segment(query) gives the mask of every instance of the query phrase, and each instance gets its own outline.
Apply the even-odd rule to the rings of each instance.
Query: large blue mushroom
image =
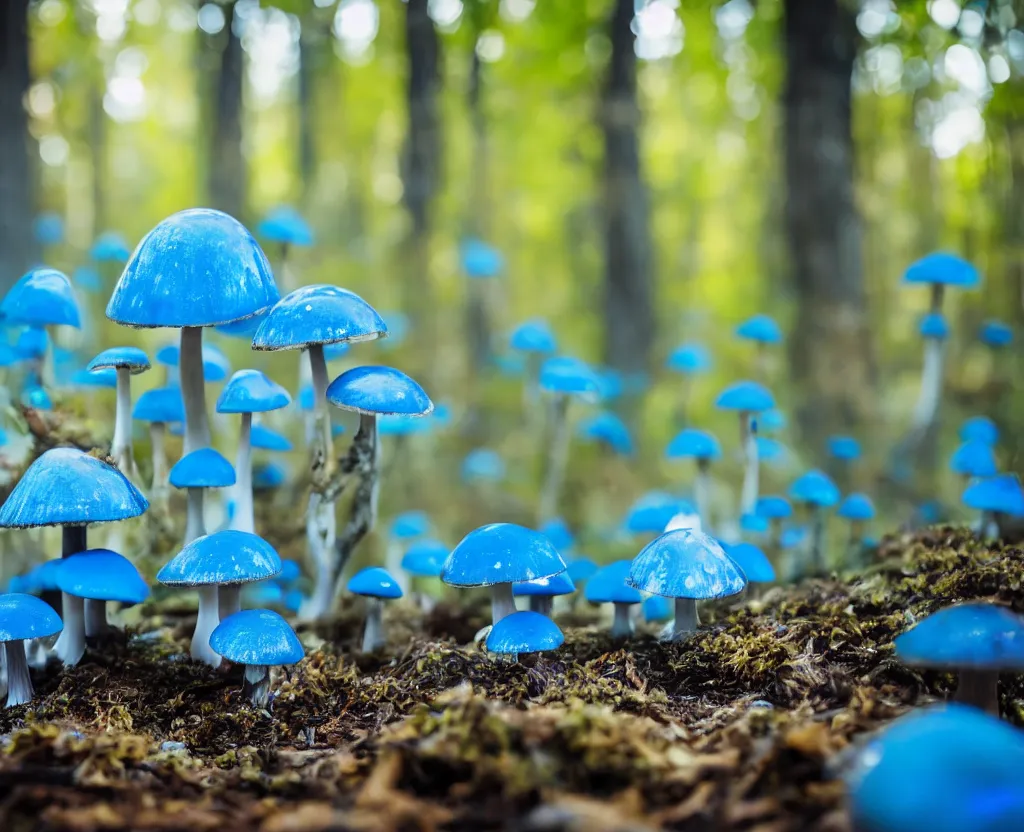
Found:
[[[0,594],[0,640],[3,644],[7,679],[7,707],[21,705],[31,700],[33,691],[24,642],[28,640],[47,637],[61,630],[62,624],[61,619],[48,604],[32,595],[21,593]]]
[[[151,366],[148,356],[139,348],[127,346],[110,348],[100,353],[89,362],[86,369],[92,372],[103,369],[112,369],[116,371],[116,387],[115,422],[113,438],[111,446],[111,456],[124,475],[138,481],[138,473],[134,459],[131,430],[132,408],[130,382],[130,376],[148,371]]]
[[[491,628],[486,640],[487,650],[494,653],[516,657],[523,654],[554,650],[564,642],[564,636],[556,624],[549,618],[541,613],[530,611],[513,612],[505,617]]]
[[[270,673],[271,667],[296,664],[304,658],[304,649],[291,627],[278,613],[263,609],[255,609],[236,612],[219,623],[209,636],[210,648],[217,656],[221,656],[231,662],[245,666],[244,676],[250,700],[255,707],[265,707],[269,701]]]

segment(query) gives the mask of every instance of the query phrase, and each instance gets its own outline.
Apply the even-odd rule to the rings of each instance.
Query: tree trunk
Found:
[[[316,107],[315,84],[318,73],[322,71],[322,53],[325,36],[314,10],[302,20],[299,43],[298,101],[299,117],[299,169],[304,204],[313,190],[318,164],[316,142]]]
[[[213,206],[241,220],[245,207],[246,183],[246,162],[242,153],[244,56],[240,39],[235,31],[235,2],[224,5],[225,26],[215,37],[220,41],[219,68],[216,74],[216,85],[212,101],[213,107],[210,155],[207,171],[208,194]]]
[[[28,118],[23,102],[30,84],[28,24],[28,0],[5,0],[0,6],[0,161],[0,234],[0,292],[4,292],[29,266],[34,256],[32,221],[34,212],[32,173],[35,159],[28,127]]]
[[[855,203],[853,178],[854,154],[851,127],[851,80],[858,39],[852,12],[839,0],[785,0],[784,46],[787,65],[783,96],[786,193],[785,226],[798,303],[797,318],[790,344],[792,366],[800,397],[796,416],[810,447],[819,447],[830,429],[850,429],[867,416],[872,396],[866,394],[875,380],[863,282],[860,220]]]
[[[601,101],[601,123],[605,139],[604,181],[605,243],[605,276],[604,311],[606,338],[604,359],[607,365],[629,375],[647,372],[654,336],[653,292],[648,195],[641,173],[638,131],[640,115],[637,99],[637,72],[632,23],[635,5],[633,0],[615,0],[610,20],[611,56]]]
[[[472,54],[467,98],[473,132],[472,180],[466,227],[469,236],[477,238],[489,243],[489,221],[490,207],[488,187],[488,141],[485,115],[481,101],[482,85],[482,63],[474,47]],[[467,324],[469,355],[474,376],[479,373],[490,357],[491,345],[491,328],[488,299],[490,279],[469,279],[467,289]]]

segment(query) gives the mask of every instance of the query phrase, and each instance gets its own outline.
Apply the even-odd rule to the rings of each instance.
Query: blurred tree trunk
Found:
[[[840,0],[785,0],[784,44],[786,68],[783,96],[786,191],[785,226],[798,306],[796,325],[789,343],[792,366],[800,397],[796,415],[809,447],[820,447],[828,430],[851,429],[868,415],[875,377],[863,281],[861,223],[853,195],[854,152],[851,128],[851,80],[858,39],[853,12]]]
[[[604,176],[605,247],[604,316],[606,336],[604,359],[606,364],[626,375],[647,372],[654,336],[653,289],[652,276],[648,193],[641,174],[638,130],[640,114],[637,98],[637,71],[633,32],[634,0],[615,0],[609,24],[611,56],[602,94],[600,119],[605,141]]]
[[[4,291],[28,268],[34,255],[32,224],[34,210],[32,172],[35,166],[28,126],[28,117],[23,103],[30,84],[28,18],[29,0],[4,0],[0,5],[0,291]]]
[[[107,142],[106,115],[103,105],[103,82],[94,77],[89,80],[88,98],[89,102],[88,127],[90,157],[91,161],[91,187],[93,207],[92,230],[93,239],[106,228],[107,219],[106,198],[106,164]],[[95,66],[92,71],[99,73],[102,79],[102,66]]]
[[[243,112],[244,55],[240,39],[235,29],[235,2],[224,4],[225,26],[212,40],[219,44],[219,66],[216,71],[212,99],[212,120],[211,141],[207,171],[207,191],[213,206],[239,219],[243,219],[246,193],[246,162],[242,152]]]
[[[467,218],[467,236],[478,238],[490,244],[489,150],[486,119],[482,103],[482,64],[474,44],[471,56],[471,63],[467,97],[473,133],[472,179]],[[467,329],[469,353],[474,375],[478,374],[491,356],[491,325],[488,298],[489,279],[469,279],[467,289]]]
[[[329,20],[318,14],[319,9],[311,8],[301,21],[299,44],[298,99],[299,119],[299,171],[304,204],[314,189],[318,166],[316,139],[318,121],[317,110],[316,82],[323,72],[325,66],[324,53],[329,40]]]

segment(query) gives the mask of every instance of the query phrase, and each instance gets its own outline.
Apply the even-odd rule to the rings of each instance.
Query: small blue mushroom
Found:
[[[863,546],[864,526],[876,516],[875,508],[869,496],[862,493],[852,493],[842,500],[837,510],[837,516],[850,521],[850,548],[855,551],[860,550]]]
[[[25,325],[41,329],[48,326],[63,325],[80,328],[81,320],[78,305],[69,279],[63,273],[51,268],[41,267],[27,272],[9,289],[0,305],[0,311],[7,324]]]
[[[553,576],[512,584],[513,596],[518,597],[529,597],[530,610],[551,617],[554,597],[573,594],[576,590],[572,580],[566,571]]]
[[[439,540],[431,538],[424,538],[415,541],[407,548],[401,560],[401,568],[411,576],[427,578],[440,578],[443,564],[450,552],[450,547]]]
[[[735,411],[739,416],[741,440],[745,462],[744,478],[740,506],[740,514],[753,513],[758,495],[758,453],[756,424],[751,417],[759,412],[773,408],[775,404],[772,395],[764,386],[752,381],[740,381],[728,387],[720,393],[716,401],[716,406],[721,409]]]
[[[362,652],[367,653],[373,652],[383,647],[386,642],[383,627],[383,601],[402,598],[403,592],[398,583],[387,570],[380,567],[367,567],[354,574],[347,584],[348,592],[367,597],[367,614],[362,645]]]
[[[985,416],[976,416],[967,419],[962,425],[959,432],[960,439],[965,442],[976,440],[991,445],[996,445],[999,436],[998,429],[992,420]]]
[[[1009,473],[974,481],[967,486],[962,495],[962,503],[981,512],[980,531],[982,536],[990,538],[998,536],[1001,524],[1009,517],[1017,517],[1024,516],[1024,491],[1016,474]]]
[[[485,279],[496,277],[500,274],[504,266],[503,256],[492,246],[477,238],[469,238],[460,243],[460,257],[463,269],[468,278]]]
[[[210,647],[215,653],[231,662],[245,666],[245,680],[249,687],[249,698],[254,706],[262,708],[266,706],[269,698],[270,681],[270,669],[276,666],[297,664],[304,656],[303,647],[289,624],[278,614],[269,610],[255,609],[236,612],[219,623],[210,635]]]
[[[64,240],[64,221],[62,216],[55,212],[42,212],[33,220],[33,233],[37,242],[42,246],[56,246]]]
[[[201,448],[185,455],[170,469],[169,482],[173,487],[187,490],[186,521],[184,543],[187,545],[197,538],[206,534],[204,514],[204,493],[206,488],[224,488],[235,484],[236,478],[233,467],[220,453],[211,448]]]
[[[729,545],[722,543],[723,548],[730,559],[739,567],[749,584],[760,583],[772,583],[776,577],[774,568],[763,551],[756,545],[746,542],[741,542],[736,544]]]
[[[674,372],[689,376],[707,372],[711,367],[711,361],[709,353],[703,345],[696,343],[683,343],[674,349],[669,355],[666,361],[667,368]]]
[[[633,452],[633,442],[628,428],[619,416],[609,411],[603,411],[581,422],[577,429],[578,435],[584,439],[603,444],[615,453],[624,456],[630,456]]]
[[[130,377],[147,371],[152,367],[148,357],[142,350],[135,347],[115,347],[103,351],[89,362],[87,369],[91,372],[106,369],[116,371],[116,390],[115,423],[110,455],[119,469],[129,478],[138,479],[138,472],[134,461],[131,430],[132,407],[131,400]]]
[[[663,491],[650,491],[638,498],[630,508],[623,522],[625,531],[632,534],[661,534],[677,514],[694,514],[694,508],[687,501]]]
[[[845,463],[850,463],[859,459],[861,455],[861,450],[859,442],[853,436],[839,435],[833,435],[828,438],[827,443],[828,452],[831,457]]]
[[[314,242],[314,235],[308,223],[294,207],[285,205],[270,210],[257,226],[257,233],[266,240],[279,244],[286,249],[291,246],[311,246]]]
[[[972,440],[963,443],[956,449],[950,459],[950,467],[951,471],[968,479],[976,477],[992,477],[998,473],[998,467],[993,448],[990,444],[977,440]]]
[[[584,594],[587,601],[595,604],[612,603],[614,607],[614,615],[611,635],[616,638],[628,638],[634,634],[634,625],[631,613],[631,607],[644,601],[641,593],[627,582],[632,564],[630,560],[624,559],[616,561],[597,570],[586,583]]]
[[[566,521],[560,517],[555,517],[541,524],[538,530],[549,539],[552,544],[559,552],[570,552],[574,549],[576,542],[574,534]]]
[[[464,459],[461,468],[461,477],[464,483],[468,484],[501,482],[505,477],[506,469],[504,461],[496,450],[486,448],[478,448],[469,452]]]
[[[575,584],[585,584],[596,572],[598,568],[595,562],[589,558],[585,557],[576,557],[568,562],[566,573],[567,577]]]
[[[673,615],[673,607],[667,598],[653,594],[642,602],[642,613],[644,620],[651,623],[668,621],[672,619]]]
[[[99,263],[124,263],[130,258],[131,251],[122,235],[113,231],[107,231],[98,235],[90,250],[90,256],[93,261]]]
[[[537,318],[526,321],[516,327],[509,336],[509,344],[512,349],[519,352],[547,355],[552,354],[557,350],[557,341],[547,321]]]
[[[155,503],[166,501],[168,471],[165,447],[165,438],[168,424],[184,422],[184,404],[180,387],[172,385],[147,391],[141,395],[135,405],[132,415],[133,419],[149,423],[149,429],[151,445],[151,458],[153,470],[151,487]]]
[[[767,315],[757,314],[742,323],[736,328],[736,335],[742,339],[754,342],[757,346],[757,358],[756,371],[758,376],[764,377],[767,370],[767,347],[781,344],[783,339],[782,331],[774,319]]]
[[[710,509],[711,480],[710,475],[710,463],[721,456],[720,446],[715,436],[709,432],[693,428],[687,428],[676,435],[669,444],[666,450],[666,458],[670,460],[682,458],[692,458],[696,461],[697,471],[694,483],[694,496],[698,513],[703,523],[711,525]]]
[[[824,543],[826,519],[825,510],[839,502],[841,496],[838,487],[826,474],[816,469],[812,469],[801,476],[792,484],[789,494],[794,501],[802,503],[810,509],[813,520],[813,534],[810,555],[810,569],[814,572],[819,572],[825,567],[824,558]]]
[[[983,344],[994,350],[997,350],[1010,345],[1014,339],[1014,331],[1010,325],[998,320],[989,320],[984,322],[979,331],[979,338]]]
[[[286,467],[276,462],[268,462],[256,466],[253,471],[252,486],[254,491],[266,491],[278,488],[288,480],[288,471]]]
[[[7,707],[12,707],[29,702],[34,695],[23,641],[50,636],[62,629],[61,619],[48,604],[31,595],[19,593],[0,594],[0,640],[4,645],[7,680]]]
[[[517,657],[522,654],[554,650],[564,644],[564,637],[558,626],[545,615],[532,611],[513,612],[492,627],[486,641],[487,650],[494,653]]]
[[[422,511],[415,510],[405,512],[398,515],[393,519],[390,528],[390,536],[402,540],[410,540],[426,534],[430,531],[430,521],[428,515]]]

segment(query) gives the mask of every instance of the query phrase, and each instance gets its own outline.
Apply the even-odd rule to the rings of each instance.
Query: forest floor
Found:
[[[258,830],[264,832],[343,830],[701,830],[844,830],[843,786],[830,776],[850,741],[951,688],[952,676],[905,669],[892,655],[892,638],[917,618],[960,599],[992,598],[1021,607],[1024,550],[981,547],[961,530],[933,529],[886,541],[870,573],[849,582],[818,580],[770,590],[760,600],[708,610],[703,631],[685,644],[664,644],[648,634],[622,644],[578,620],[562,619],[567,641],[560,650],[509,665],[466,643],[483,622],[480,606],[466,612],[444,604],[424,619],[409,606],[392,609],[389,650],[373,656],[358,655],[358,609],[347,606],[328,632],[303,634],[311,649],[305,661],[277,680],[270,711],[252,709],[241,697],[241,669],[213,670],[184,659],[190,621],[173,609],[150,607],[137,634],[116,649],[91,654],[69,673],[52,666],[35,677],[38,698],[29,705],[0,711],[0,830],[32,830]],[[1002,685],[1003,711],[1015,723],[1024,717],[1024,688],[1019,677],[1007,677]]]

